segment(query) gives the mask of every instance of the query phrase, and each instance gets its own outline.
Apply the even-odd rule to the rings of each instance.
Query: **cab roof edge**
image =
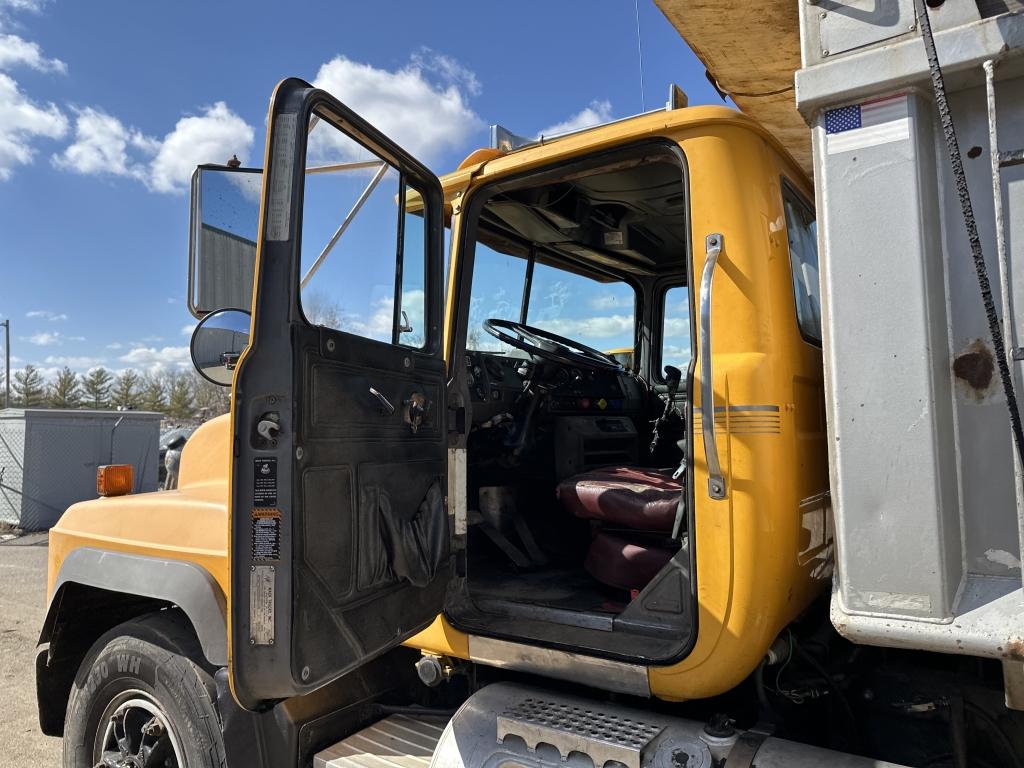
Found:
[[[643,116],[688,107],[688,96],[676,83],[670,83],[669,88],[668,99],[664,107],[611,120],[552,135],[541,135],[536,138],[525,137],[516,134],[499,124],[490,125],[490,148],[507,153],[534,146],[542,145],[550,141],[563,138],[601,127],[617,124]]]

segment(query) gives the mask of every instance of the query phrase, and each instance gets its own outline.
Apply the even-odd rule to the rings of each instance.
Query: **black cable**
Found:
[[[966,712],[973,714],[979,719],[985,721],[993,734],[997,736],[1002,748],[1011,759],[1013,767],[1020,768],[1021,762],[1019,754],[1010,738],[996,720],[986,711],[981,707],[969,701],[964,702]]]
[[[976,274],[995,353],[997,364],[1010,418],[1012,432],[1019,460],[1024,464],[1024,438],[1018,405],[1010,373],[1002,330],[996,310],[972,205],[955,129],[945,91],[943,76],[938,60],[929,17],[923,0],[915,0],[915,7],[927,55],[936,104],[938,110],[964,221],[967,232]]]
[[[793,649],[799,657],[814,669],[825,681],[835,695],[842,710],[850,724],[850,736],[854,749],[859,749],[863,742],[858,720],[844,692],[840,688],[835,679],[813,655],[802,648],[794,639],[791,640]]]

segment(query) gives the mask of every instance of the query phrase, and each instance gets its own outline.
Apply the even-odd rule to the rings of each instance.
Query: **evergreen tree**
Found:
[[[41,373],[32,364],[27,364],[24,369],[15,373],[13,378],[12,389],[19,406],[27,408],[46,406],[46,393],[45,382]]]
[[[72,371],[69,367],[65,366],[58,374],[50,388],[49,395],[49,405],[53,408],[78,408],[81,404],[81,387],[76,373]]]
[[[85,393],[84,402],[88,407],[96,409],[108,408],[110,404],[109,399],[113,378],[110,372],[101,366],[94,369],[84,376],[82,384]]]
[[[142,378],[140,384],[140,407],[145,410],[162,412],[166,410],[167,406],[164,383],[159,376],[151,373],[147,373]]]
[[[175,418],[190,418],[194,413],[194,399],[191,378],[182,372],[168,375],[168,399],[167,414]]]
[[[135,409],[140,406],[142,398],[141,382],[138,374],[133,370],[127,369],[117,378],[112,390],[111,405],[118,408]]]

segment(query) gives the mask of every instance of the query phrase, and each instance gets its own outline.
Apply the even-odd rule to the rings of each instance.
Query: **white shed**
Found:
[[[158,442],[161,414],[152,412],[124,411],[23,409],[2,409],[0,413],[0,522],[14,525],[25,530],[45,530],[52,526],[68,506],[76,502],[96,497],[96,470],[99,465],[121,463],[134,465],[135,492],[155,490],[157,486],[159,454]]]

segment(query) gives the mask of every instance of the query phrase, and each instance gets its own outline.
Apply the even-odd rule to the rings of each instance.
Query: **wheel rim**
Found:
[[[131,690],[120,693],[108,704],[100,718],[94,749],[93,761],[95,768],[184,768],[184,759],[176,733],[171,727],[167,716],[156,700],[146,693],[138,690]]]

